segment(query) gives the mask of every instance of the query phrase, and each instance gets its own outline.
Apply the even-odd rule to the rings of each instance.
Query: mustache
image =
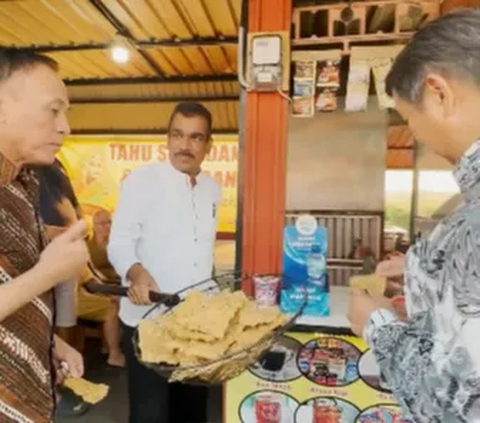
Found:
[[[195,157],[192,153],[186,150],[183,150],[176,153],[175,154],[176,157],[181,156],[185,156],[194,159]]]

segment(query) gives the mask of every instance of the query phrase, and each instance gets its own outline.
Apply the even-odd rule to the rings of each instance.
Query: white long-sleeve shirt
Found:
[[[212,273],[217,221],[217,211],[221,195],[220,187],[213,178],[201,172],[196,178],[196,185],[192,187],[190,177],[174,168],[170,163],[153,163],[137,169],[123,182],[119,202],[114,216],[108,249],[109,259],[122,279],[122,283],[127,287],[130,283],[126,276],[128,271],[134,264],[139,263],[152,275],[162,292],[173,293],[210,277]],[[141,318],[151,307],[134,305],[126,298],[122,298],[120,308],[120,319],[127,325],[133,327],[137,326]]]

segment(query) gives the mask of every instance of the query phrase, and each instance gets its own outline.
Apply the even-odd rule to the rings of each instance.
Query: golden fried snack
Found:
[[[91,404],[95,404],[103,400],[107,395],[109,391],[109,386],[104,384],[99,384],[93,383],[82,378],[67,377],[64,382],[64,386],[72,390],[75,394],[79,396],[87,403]]]
[[[138,329],[139,341],[142,359],[145,363],[156,363],[161,362],[174,365],[178,364],[179,362],[177,355],[178,350],[182,347],[182,343],[177,341],[169,335],[169,333],[156,318],[155,320],[142,320],[139,325]]]
[[[252,301],[241,310],[239,316],[240,324],[245,327],[256,327],[261,325],[265,325],[274,322],[282,315],[278,307],[259,307],[256,303]]]
[[[359,275],[353,276],[350,280],[350,287],[354,288],[367,291],[369,295],[374,296],[383,296],[387,285],[387,279],[383,276],[376,274],[369,275]]]
[[[241,373],[264,349],[269,347],[270,333],[285,323],[287,319],[280,311],[278,307],[258,307],[254,301],[250,300],[240,291],[233,293],[226,290],[215,296],[209,296],[197,291],[192,291],[178,307],[168,314],[159,316],[151,320],[141,321],[139,327],[139,344],[142,361],[148,363],[178,365],[178,369],[173,372],[170,378],[171,382],[195,378],[205,380],[225,380]]]
[[[243,292],[239,292],[232,294],[227,291],[223,291],[219,294],[215,296],[209,296],[198,291],[194,291],[187,296],[184,302],[174,309],[173,313],[175,317],[176,322],[191,332],[204,334],[215,339],[223,339],[231,321],[238,311],[248,301]]]

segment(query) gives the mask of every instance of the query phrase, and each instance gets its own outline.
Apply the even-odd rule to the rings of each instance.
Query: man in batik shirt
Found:
[[[407,322],[401,321],[386,299],[371,298],[365,292],[353,292],[349,317],[354,331],[365,338],[376,356],[382,375],[400,403],[409,413],[416,423],[480,422],[480,117],[480,10],[460,10],[443,16],[418,32],[397,58],[387,78],[387,91],[395,100],[396,108],[407,122],[415,138],[455,165],[454,175],[465,198],[465,204],[436,228],[428,239],[419,239],[407,254],[405,268]]]
[[[28,52],[0,49],[0,423],[51,423],[55,406],[54,393],[57,364],[65,362],[73,376],[81,376],[83,372],[82,356],[54,335],[55,299],[52,288],[59,282],[75,278],[84,267],[88,258],[88,251],[83,239],[86,229],[86,222],[81,222],[47,246],[47,240],[39,213],[39,183],[37,174],[29,165],[48,165],[52,163],[65,135],[69,130],[66,114],[68,103],[67,91],[56,71],[56,63],[51,59]]]

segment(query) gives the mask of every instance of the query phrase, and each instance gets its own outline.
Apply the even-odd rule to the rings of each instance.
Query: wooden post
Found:
[[[242,253],[242,271],[246,273],[280,272],[285,211],[286,169],[286,156],[288,113],[288,102],[277,93],[265,93],[251,92],[246,94],[245,140],[242,165],[243,178]],[[291,0],[248,0],[248,32],[290,30],[292,15]],[[251,293],[252,287],[247,285],[244,290]]]

